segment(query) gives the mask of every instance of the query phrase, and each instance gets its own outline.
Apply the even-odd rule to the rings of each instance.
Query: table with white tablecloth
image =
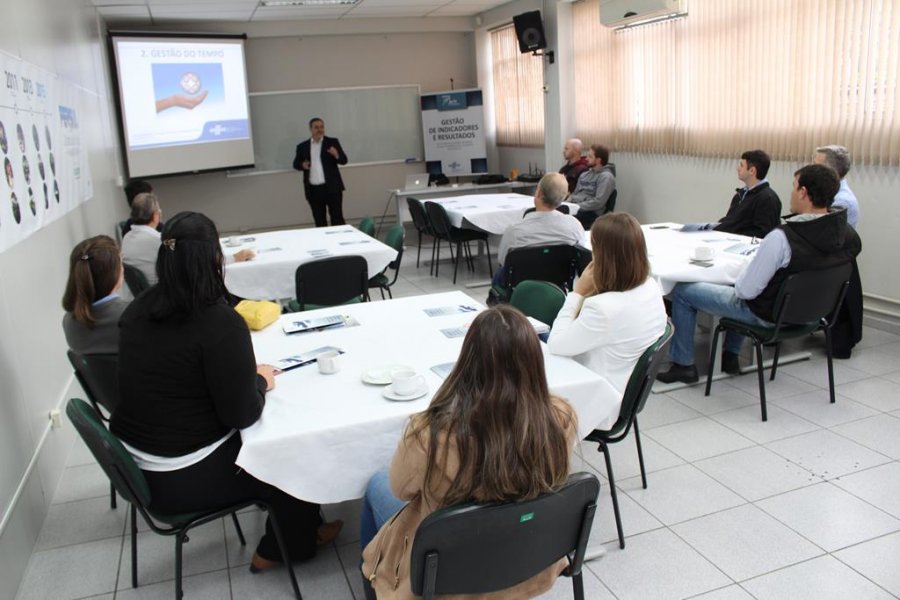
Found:
[[[497,193],[438,198],[427,200],[442,205],[446,211],[451,225],[458,228],[467,227],[481,230],[496,235],[502,235],[509,226],[521,221],[526,210],[535,206],[533,196],[513,193]],[[578,208],[576,204],[565,203],[573,215],[577,213]]]
[[[708,231],[686,232],[681,230],[682,225],[675,223],[656,223],[642,226],[647,246],[652,276],[659,282],[664,294],[669,294],[678,282],[703,282],[733,285],[739,275],[750,261],[755,250],[751,249],[749,254],[740,254],[728,250],[739,245],[755,247],[750,237],[717,231]],[[699,246],[706,246],[713,249],[714,256],[709,264],[698,264],[692,261],[695,249]],[[585,247],[590,248],[590,232],[585,232]]]
[[[444,379],[431,370],[434,366],[456,361],[464,337],[447,337],[441,330],[468,325],[483,306],[460,291],[308,311],[306,318],[338,314],[352,315],[359,325],[285,336],[279,323],[252,334],[257,362],[266,362],[329,345],[343,349],[341,371],[328,375],[321,374],[314,363],[277,375],[275,388],[267,394],[265,409],[259,421],[242,432],[243,445],[236,463],[255,477],[300,498],[322,504],[360,498],[371,475],[388,465],[410,415],[425,409]],[[594,391],[604,380],[570,358],[550,355],[542,343],[550,390],[571,402],[579,417],[579,433],[582,437],[617,407],[605,406]],[[429,391],[419,399],[407,402],[391,402],[382,396],[384,387],[363,383],[361,376],[369,369],[390,365],[407,365],[424,375]],[[440,316],[427,316],[425,308],[470,307],[461,312]],[[286,314],[281,320],[294,318]]]
[[[309,261],[336,256],[360,255],[367,261],[369,278],[382,271],[398,255],[394,249],[348,225],[276,231],[231,237],[240,245],[231,246],[223,242],[222,248],[227,257],[243,249],[253,249],[257,256],[251,261],[228,264],[225,269],[225,281],[228,291],[242,298],[253,299],[282,299],[295,297],[295,273],[298,266]]]

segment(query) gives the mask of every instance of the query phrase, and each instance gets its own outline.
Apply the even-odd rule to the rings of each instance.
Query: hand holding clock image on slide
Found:
[[[211,101],[224,101],[222,66],[217,63],[168,63],[151,65],[157,113],[176,107],[192,110],[209,97]]]

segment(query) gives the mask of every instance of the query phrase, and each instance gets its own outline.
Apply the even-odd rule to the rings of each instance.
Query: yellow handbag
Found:
[[[267,301],[243,300],[236,305],[235,309],[244,319],[251,330],[260,330],[274,322],[282,315],[281,306],[275,302]]]

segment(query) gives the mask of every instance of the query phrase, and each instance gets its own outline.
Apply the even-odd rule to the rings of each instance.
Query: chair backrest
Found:
[[[150,287],[148,280],[142,271],[133,265],[123,264],[124,272],[124,278],[127,285],[133,296],[136,297],[145,290]]]
[[[419,525],[413,543],[411,558],[411,585],[413,594],[428,598],[436,594],[476,594],[504,590],[530,578],[568,554],[572,561],[570,574],[579,574],[596,507],[599,483],[595,476],[587,473],[576,473],[559,489],[529,501],[500,504],[472,504],[448,508],[433,513]]]
[[[101,420],[99,415],[92,407],[82,400],[75,398],[68,400],[66,411],[68,417],[91,452],[112,483],[117,492],[128,501],[144,507],[150,504],[151,496],[149,487],[143,474],[121,442],[106,429]]]
[[[68,349],[67,356],[74,369],[77,380],[87,395],[92,404],[101,406],[111,415],[119,403],[118,380],[118,356],[114,354],[81,354]]]
[[[434,202],[426,201],[424,205],[430,226],[435,236],[444,239],[448,239],[451,237],[452,227],[445,209],[442,205]]]
[[[577,252],[574,246],[562,245],[549,245],[513,249],[509,252],[504,261],[504,266],[507,271],[507,287],[515,287],[519,282],[527,280],[549,281],[564,289],[571,289],[576,270],[577,258]]]
[[[302,311],[307,304],[327,306],[335,306],[357,299],[362,300],[367,297],[368,281],[368,268],[366,260],[362,256],[353,255],[325,258],[301,264],[295,272],[296,295]]]
[[[610,435],[626,434],[638,413],[643,409],[657,375],[667,355],[667,349],[674,330],[672,322],[668,320],[663,334],[649,347],[645,350],[637,362],[627,383],[620,409],[619,418],[610,430]]]
[[[777,323],[784,324],[802,324],[818,322],[825,318],[828,323],[833,323],[843,301],[852,271],[852,264],[848,262],[843,264],[823,269],[794,273],[785,279],[777,297],[775,315]]]
[[[565,291],[555,284],[545,281],[526,280],[519,283],[514,289],[509,303],[526,315],[534,318],[548,325],[552,324],[565,301],[566,295]]]
[[[397,251],[397,256],[387,267],[395,270],[399,269],[401,262],[404,249],[405,235],[405,229],[402,224],[398,223],[393,225],[389,228],[384,241],[385,244]]]
[[[407,201],[409,211],[415,227],[421,233],[430,233],[431,230],[429,221],[423,205],[421,201],[415,198],[409,197]]]
[[[617,196],[617,191],[618,190],[614,189],[611,194],[607,201],[607,203],[605,207],[604,214],[614,212],[616,204]]]
[[[577,253],[576,266],[576,273],[580,276],[589,263],[593,260],[592,251],[579,246],[575,248]]]
[[[376,224],[373,218],[369,217],[364,217],[360,222],[358,229],[362,232],[372,237],[375,237],[376,228]]]
[[[116,231],[117,235],[117,241],[121,246],[121,241],[128,232],[130,231],[131,227],[128,219],[118,222]]]

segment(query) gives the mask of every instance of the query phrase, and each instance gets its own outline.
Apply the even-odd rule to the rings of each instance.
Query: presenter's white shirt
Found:
[[[325,177],[321,159],[322,145],[324,138],[317,142],[311,138],[310,141],[310,164],[309,183],[312,185],[320,185],[325,184]]]
[[[623,395],[633,369],[643,352],[664,333],[667,320],[661,290],[656,280],[649,277],[641,286],[624,292],[608,292],[588,297],[572,292],[568,294],[565,302],[553,324],[547,346],[551,353],[572,358],[604,378],[604,384],[599,386],[596,393],[609,405],[615,408],[602,422],[586,424],[600,430],[609,430],[618,418]]]
[[[124,263],[138,268],[145,276],[149,284],[154,286],[157,282],[156,262],[161,239],[160,233],[154,228],[147,225],[132,225],[131,229],[124,237],[122,241],[122,259]]]

